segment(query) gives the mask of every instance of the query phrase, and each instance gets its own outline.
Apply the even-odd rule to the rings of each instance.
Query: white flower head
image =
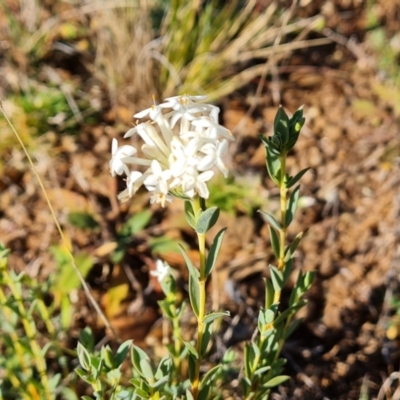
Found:
[[[125,134],[125,138],[137,135],[143,140],[143,144],[140,148],[141,157],[135,147],[128,145],[119,146],[115,138],[112,144],[112,157],[110,161],[110,169],[113,176],[125,174],[127,187],[118,197],[123,201],[133,197],[142,185],[151,193],[151,203],[159,203],[164,207],[166,203],[172,201],[172,195],[183,195],[190,198],[198,197],[209,198],[207,183],[214,175],[214,169],[218,169],[226,177],[229,173],[224,161],[227,154],[228,140],[234,140],[230,131],[218,123],[219,107],[203,103],[207,96],[192,96],[184,95],[167,98],[161,105],[154,104],[149,108],[135,114],[135,118],[150,118],[150,121],[137,124]],[[135,165],[142,167],[141,171],[133,169]]]
[[[162,261],[163,260],[158,259],[156,262],[156,269],[151,271],[150,270],[150,275],[151,275],[157,278],[158,282],[161,283],[170,273],[170,267],[167,263]]]

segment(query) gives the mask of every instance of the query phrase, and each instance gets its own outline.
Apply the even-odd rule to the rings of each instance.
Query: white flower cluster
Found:
[[[117,196],[123,201],[132,197],[143,184],[151,194],[151,203],[160,203],[164,208],[166,201],[172,201],[171,192],[191,198],[199,196],[205,199],[209,197],[209,191],[206,183],[214,176],[213,167],[218,168],[226,178],[228,171],[222,159],[226,153],[228,146],[228,140],[234,140],[229,130],[218,123],[219,108],[213,105],[198,103],[204,100],[207,96],[190,96],[184,95],[165,99],[164,103],[152,107],[134,115],[135,118],[149,117],[150,121],[138,124],[125,134],[125,138],[137,134],[142,138],[144,143],[141,147],[143,158],[137,156],[137,149],[130,145],[123,145],[119,147],[116,138],[112,143],[112,157],[110,161],[110,168],[112,176],[126,174],[127,188]],[[129,169],[131,165],[140,165],[148,168],[143,172]],[[170,110],[163,114],[164,109]]]

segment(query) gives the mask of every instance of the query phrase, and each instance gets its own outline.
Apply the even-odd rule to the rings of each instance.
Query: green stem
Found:
[[[199,269],[200,274],[199,283],[199,314],[197,320],[198,329],[197,330],[197,349],[198,357],[195,370],[195,375],[192,388],[194,400],[197,400],[199,392],[200,376],[200,368],[202,360],[202,352],[201,350],[205,326],[203,321],[206,313],[206,283],[207,279],[205,271],[206,263],[206,235],[197,233],[198,240],[200,264]],[[204,210],[205,208],[204,200],[197,198],[199,199],[192,202],[193,208],[196,212],[200,208]]]
[[[286,178],[286,159],[287,155],[285,152],[280,155],[280,179],[279,183],[280,195],[280,222],[281,228],[279,231],[279,250],[278,267],[281,272],[285,265],[285,250],[287,231],[286,223],[287,197],[288,191],[286,187],[285,176]],[[258,383],[258,379],[254,379],[254,374],[261,360],[261,356],[262,352],[261,352],[255,356],[252,367],[252,375],[249,380],[253,383],[251,387],[250,392],[245,398],[247,400],[252,400],[255,396]],[[258,348],[263,349],[267,337],[260,332],[260,335],[258,341]],[[284,339],[280,339],[274,359],[278,358],[284,343]],[[276,291],[274,294],[274,303],[279,303],[281,298],[281,291]],[[286,329],[290,322],[290,318],[289,316],[285,326]],[[268,330],[273,327],[269,325],[264,328]]]
[[[172,326],[174,342],[174,352],[173,359],[175,371],[175,377],[174,379],[176,384],[181,378],[181,361],[180,357],[182,348],[181,333],[180,321],[176,314],[178,314],[176,306],[173,304],[171,307],[171,313],[175,316],[172,320]]]

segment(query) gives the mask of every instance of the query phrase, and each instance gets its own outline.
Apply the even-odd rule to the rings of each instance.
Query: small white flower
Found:
[[[119,175],[123,174],[121,173],[129,174],[129,169],[123,160],[126,156],[127,157],[134,155],[137,151],[133,146],[128,145],[124,145],[118,148],[118,141],[114,138],[112,142],[112,157],[109,163],[110,169],[112,176]]]
[[[216,165],[218,169],[222,172],[225,178],[228,176],[228,170],[223,162],[222,157],[227,151],[228,147],[228,143],[226,139],[224,139],[216,144],[211,143],[207,143],[202,146],[201,152],[207,155],[201,159],[198,165],[198,171],[204,171],[209,169]]]
[[[213,171],[206,171],[199,174],[197,170],[193,167],[189,167],[185,173],[180,179],[181,180],[182,190],[185,195],[191,198],[193,198],[197,192],[201,198],[207,199],[209,196],[209,191],[207,186],[205,182],[209,181],[213,177],[214,173]]]
[[[192,198],[199,196],[203,198],[209,198],[207,183],[215,174],[211,169],[216,167],[227,177],[228,171],[223,160],[227,152],[228,140],[234,140],[229,130],[218,123],[219,108],[215,106],[201,103],[206,97],[202,96],[189,96],[185,95],[168,98],[160,105],[155,104],[146,110],[135,114],[136,118],[149,117],[151,121],[141,123],[130,129],[124,137],[128,137],[138,134],[144,142],[140,149],[141,153],[140,158],[133,146],[125,145],[118,148],[117,140],[113,139],[110,169],[113,176],[125,174],[127,187],[118,197],[122,201],[129,200],[143,184],[151,194],[151,203],[159,203],[164,207],[167,202],[172,201],[171,193],[182,195]],[[134,170],[133,165],[144,167],[142,171]],[[171,109],[164,113],[164,109]]]
[[[142,184],[144,179],[144,177],[142,173],[138,171],[131,171],[128,176],[127,181],[127,188],[129,196],[130,197],[131,197],[135,194]]]
[[[160,164],[157,160],[153,160],[151,164],[151,172],[144,181],[144,184],[149,191],[155,191],[162,194],[167,194],[169,190],[168,180],[173,176],[170,170],[163,170]]]
[[[220,125],[215,121],[207,117],[201,117],[192,122],[193,125],[197,127],[206,128],[204,132],[205,136],[212,139],[216,139],[220,136],[230,140],[234,140],[234,139],[230,131],[226,128]]]
[[[163,260],[157,260],[156,263],[156,269],[152,271],[150,271],[150,275],[151,275],[157,278],[158,282],[162,283],[161,282],[170,274],[170,267],[167,263],[162,261]]]

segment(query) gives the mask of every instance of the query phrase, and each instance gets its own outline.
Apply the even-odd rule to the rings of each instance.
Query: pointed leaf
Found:
[[[205,276],[208,277],[212,271],[215,265],[220,249],[222,242],[226,229],[227,228],[222,228],[215,237],[209,251],[206,262],[205,271]]]
[[[286,146],[289,140],[289,119],[287,115],[283,109],[281,105],[276,114],[274,122],[274,136],[277,136],[281,138],[282,142],[282,146]]]
[[[218,318],[221,318],[227,316],[229,317],[230,315],[229,311],[224,311],[226,312],[213,312],[206,315],[203,320],[203,323],[209,323],[213,321]]]
[[[195,213],[193,209],[192,203],[190,201],[186,201],[184,202],[185,214],[187,221],[192,228],[195,229],[196,226]]]
[[[266,162],[267,168],[269,175],[273,181],[277,184],[279,184],[281,177],[281,162],[279,158],[279,155],[274,153],[269,147],[266,147]]]
[[[270,225],[268,226],[270,235],[271,243],[274,253],[276,258],[279,259],[280,255],[280,247],[279,238],[277,233],[275,229]]]
[[[83,345],[79,342],[78,341],[77,350],[78,357],[80,364],[84,370],[89,371],[92,364],[90,354],[89,356],[89,352],[83,347]]]
[[[278,231],[282,229],[281,225],[280,225],[274,217],[270,214],[261,210],[258,210],[265,218],[269,224],[273,226]]]
[[[212,207],[208,209],[207,209],[203,212],[200,215],[196,223],[196,227],[195,229],[197,233],[201,234],[205,234],[210,229],[214,226],[218,219],[219,215],[219,208],[217,207]]]
[[[200,297],[199,282],[198,278],[194,278],[191,274],[189,277],[189,296],[192,309],[197,318],[198,316],[199,318],[200,301]]]
[[[140,361],[140,363],[141,371],[143,375],[147,380],[151,380],[154,379],[154,373],[150,362],[148,358],[142,358]]]
[[[189,342],[187,341],[183,341],[185,347],[191,355],[197,359],[198,359],[198,355],[197,351],[193,345]]]
[[[288,280],[292,270],[293,258],[290,258],[285,264],[282,271],[283,281],[283,285],[285,285],[286,284]]]
[[[264,388],[272,388],[277,386],[281,384],[290,379],[290,376],[282,375],[273,378],[267,382],[267,383],[262,386]]]
[[[186,252],[181,244],[178,244],[180,250],[184,258],[189,271],[190,276],[197,279],[200,277],[200,274],[198,270],[194,265],[188,256]]]
[[[302,177],[310,168],[311,167],[309,167],[302,170],[293,177],[292,176],[286,184],[286,188],[289,189],[297,183]]]
[[[145,377],[143,373],[142,368],[141,361],[145,359],[149,362],[150,361],[149,357],[146,352],[145,353],[142,349],[135,345],[134,344],[131,348],[131,357],[132,363],[135,369],[144,377]]]
[[[217,365],[208,370],[207,372],[202,379],[200,383],[200,392],[208,383],[208,385],[213,384],[213,382],[215,378],[215,376],[219,371],[222,366],[223,365]]]
[[[275,291],[274,289],[271,281],[267,279],[265,279],[265,308],[268,309],[270,308],[274,301]]]
[[[292,257],[296,250],[300,242],[307,230],[306,230],[302,232],[298,233],[292,243],[288,246],[287,247],[285,251],[285,261],[289,260]]]
[[[286,217],[285,224],[286,228],[289,227],[289,226],[293,219],[297,208],[298,201],[299,195],[300,185],[293,190],[293,191],[290,196],[287,209],[286,212]]]
[[[126,341],[120,345],[115,356],[115,360],[116,366],[120,366],[125,360],[133,341],[132,340],[128,340]]]
[[[271,278],[273,285],[275,291],[278,292],[282,290],[284,283],[282,273],[279,269],[272,265],[269,265],[270,270],[271,274]]]
[[[200,357],[203,358],[206,352],[212,336],[212,321],[205,324],[200,348]]]

